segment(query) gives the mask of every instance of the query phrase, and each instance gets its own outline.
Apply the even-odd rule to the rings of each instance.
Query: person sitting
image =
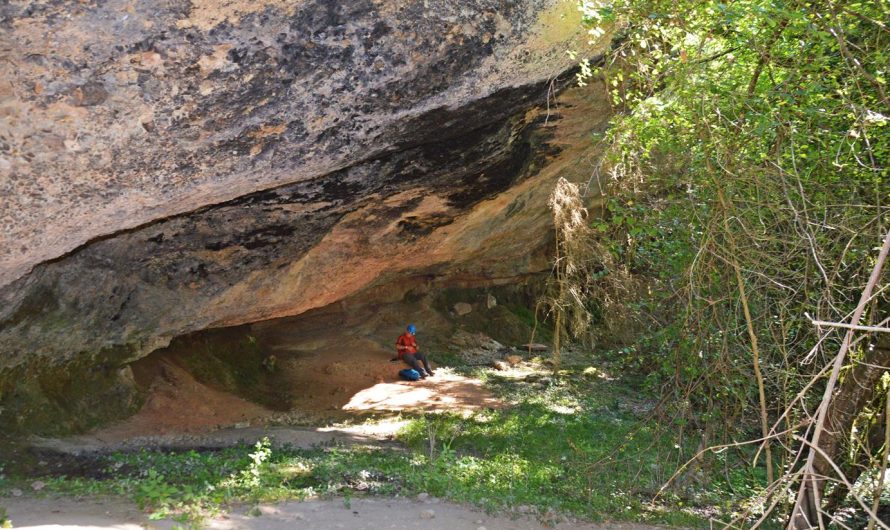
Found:
[[[396,343],[397,355],[397,359],[404,362],[419,373],[422,378],[435,375],[434,374],[426,355],[420,352],[415,336],[416,328],[413,324],[409,324],[406,329],[406,332],[399,336]]]

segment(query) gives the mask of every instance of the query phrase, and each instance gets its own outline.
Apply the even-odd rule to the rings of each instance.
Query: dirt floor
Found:
[[[481,386],[480,381],[458,375],[446,369],[438,370],[434,377],[415,382],[401,381],[397,372],[407,366],[402,363],[390,361],[394,353],[382,349],[374,342],[358,339],[347,339],[344,343],[326,347],[311,354],[285,358],[286,352],[280,352],[282,368],[288,381],[299,391],[295,396],[295,408],[307,414],[321,414],[339,411],[339,416],[346,417],[362,413],[384,413],[414,411],[434,412],[449,411],[469,411],[499,406],[497,400]]]
[[[393,439],[396,433],[407,422],[399,420],[391,420],[370,425],[318,427],[262,426],[220,429],[210,432],[187,434],[173,432],[162,435],[146,435],[117,439],[105,436],[103,432],[60,438],[48,438],[32,437],[30,446],[43,452],[76,456],[145,449],[185,450],[192,449],[208,450],[232,447],[242,444],[251,445],[267,437],[274,447],[285,447],[301,449],[336,445],[340,446],[361,445],[371,447],[391,447],[396,445]]]
[[[50,464],[68,457],[142,448],[213,449],[254,442],[268,436],[274,445],[299,448],[357,444],[403,450],[394,440],[396,432],[406,424],[405,413],[470,412],[504,405],[476,379],[463,376],[446,367],[436,367],[435,376],[414,383],[400,380],[397,373],[405,365],[391,361],[392,351],[365,337],[341,336],[332,341],[327,322],[318,331],[280,327],[270,330],[255,329],[264,357],[275,357],[274,373],[262,383],[276,382],[290,407],[286,410],[271,410],[201,378],[185,355],[201,355],[199,341],[193,351],[167,352],[147,361],[135,374],[138,384],[148,392],[144,406],[133,417],[85,434],[60,438],[31,437],[29,445]],[[475,509],[430,499],[353,499],[348,509],[341,500],[320,500],[259,507],[262,515],[247,515],[248,507],[238,507],[207,522],[210,529],[360,528],[489,529],[544,529],[536,520],[526,518],[490,517]],[[153,521],[126,500],[115,498],[36,498],[25,496],[0,498],[0,506],[6,509],[16,528],[174,528],[172,521]],[[564,528],[595,528],[584,526],[568,526]]]
[[[327,351],[314,352],[310,355],[297,355],[279,350],[279,369],[293,399],[293,408],[288,411],[273,411],[235,395],[211,387],[198,381],[176,359],[162,358],[155,369],[145,404],[135,415],[121,422],[81,435],[59,438],[32,438],[30,445],[40,449],[67,454],[79,454],[154,447],[177,449],[200,448],[218,448],[253,442],[268,436],[275,444],[306,448],[317,445],[334,444],[350,445],[355,443],[375,445],[388,443],[402,424],[398,415],[413,412],[471,412],[478,409],[499,407],[503,404],[487,391],[478,380],[460,375],[447,368],[437,370],[435,376],[416,382],[401,381],[397,374],[404,365],[389,361],[391,354],[369,343],[346,344],[354,352],[347,362],[342,355]],[[331,426],[354,423],[370,417],[377,419],[376,424],[341,427]]]
[[[171,345],[131,364],[135,382],[146,394],[145,404],[134,416],[83,435],[66,438],[69,447],[138,447],[139,440],[181,446],[184,440],[202,438],[212,447],[229,440],[250,439],[260,428],[281,426],[296,427],[283,436],[299,446],[306,444],[296,438],[300,434],[308,441],[316,441],[316,430],[309,427],[362,423],[368,418],[381,419],[410,413],[469,412],[504,405],[476,380],[438,366],[435,376],[415,383],[400,380],[397,373],[407,365],[392,361],[395,338],[403,328],[407,313],[422,324],[418,338],[423,351],[458,353],[469,364],[484,364],[503,356],[503,346],[482,335],[456,331],[455,316],[441,313],[428,298],[408,303],[389,303],[369,308],[364,300],[353,301],[357,306],[330,306],[295,317],[258,322],[245,326],[215,329],[176,339]],[[50,449],[57,441],[40,439],[37,445]],[[335,434],[345,439],[355,439],[355,432]],[[480,301],[476,311],[489,311]]]
[[[519,514],[490,515],[477,509],[422,496],[414,499],[354,498],[347,502],[343,499],[315,500],[254,506],[235,506],[227,513],[211,518],[203,527],[213,530],[288,530],[293,528],[327,530],[383,530],[388,529],[459,530],[542,530],[546,528],[568,530],[654,530],[659,527],[624,523],[608,523],[594,524],[569,521],[555,521]],[[0,499],[0,505],[6,507],[15,529],[75,529],[79,530],[100,529],[134,530],[149,529],[172,529],[179,524],[168,520],[153,521],[126,500],[115,498],[91,498],[87,499],[18,497]]]
[[[272,411],[229,393],[214,389],[197,381],[189,372],[175,362],[166,359],[161,362],[157,373],[150,385],[149,393],[144,405],[135,415],[119,423],[102,428],[94,433],[97,438],[110,441],[120,441],[136,437],[151,435],[188,434],[202,433],[237,424],[245,426],[271,416]]]

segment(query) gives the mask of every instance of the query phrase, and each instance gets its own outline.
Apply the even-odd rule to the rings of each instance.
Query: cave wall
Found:
[[[0,422],[35,431],[77,430],[129,413],[141,404],[128,364],[192,331],[297,315],[347,299],[373,303],[411,278],[435,278],[440,285],[503,284],[548,269],[549,191],[558,176],[586,182],[598,154],[589,134],[604,129],[610,111],[603,87],[572,88],[567,48],[596,53],[586,42],[573,1],[520,2],[163,2],[33,3],[0,6],[1,37],[19,44],[1,47],[11,58],[0,75],[0,278]]]

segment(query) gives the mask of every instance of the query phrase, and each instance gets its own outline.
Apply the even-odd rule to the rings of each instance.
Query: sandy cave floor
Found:
[[[288,411],[273,411],[235,395],[211,387],[198,381],[182,366],[174,360],[164,359],[150,387],[146,402],[136,414],[125,420],[82,435],[59,438],[34,438],[31,443],[35,447],[61,453],[78,454],[155,447],[182,449],[195,448],[216,448],[254,442],[268,435],[274,444],[305,448],[333,443],[346,445],[359,444],[373,445],[390,443],[395,433],[405,423],[399,416],[404,413],[470,412],[486,408],[500,408],[503,404],[484,388],[479,380],[460,375],[447,368],[437,369],[435,376],[416,382],[401,381],[396,374],[403,364],[390,362],[388,352],[362,347],[345,362],[343,356],[326,353],[282,359],[280,367],[295,397],[294,407]],[[375,422],[366,424],[363,420],[373,418]]]

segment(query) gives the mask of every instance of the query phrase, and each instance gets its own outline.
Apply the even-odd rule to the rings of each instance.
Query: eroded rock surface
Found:
[[[76,429],[132,411],[140,402],[127,364],[168,343],[171,338],[197,330],[294,315],[374,291],[398,299],[400,279],[422,277],[496,283],[547,269],[548,194],[557,176],[586,181],[597,156],[588,134],[604,128],[609,108],[601,88],[561,90],[570,83],[568,48],[592,55],[572,2],[545,0],[522,2],[483,1],[124,2],[113,0],[99,3],[37,2],[0,5],[0,180],[0,417],[3,423],[51,431],[60,415],[70,418],[61,428]]]
[[[516,108],[508,101],[483,115],[450,112],[506,89],[545,81],[571,64],[564,52],[583,43],[571,2],[537,0],[525,2],[372,1],[136,2],[113,0],[106,2],[12,2],[0,7],[1,47],[0,113],[4,123],[0,157],[0,224],[0,284],[11,282],[37,263],[57,257],[94,238],[283,183],[307,180],[418,145],[489,124]]]

